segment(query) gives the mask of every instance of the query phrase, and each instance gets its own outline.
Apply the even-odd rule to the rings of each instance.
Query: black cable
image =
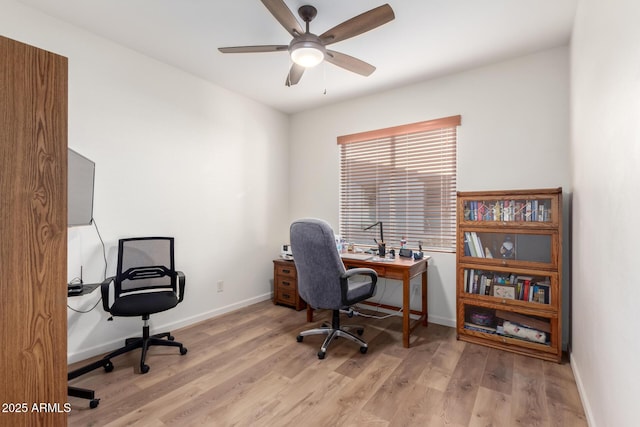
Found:
[[[102,248],[104,263],[104,269],[103,280],[106,280],[107,274],[107,262],[105,245],[102,238],[97,225],[95,218],[91,218],[94,225],[94,227],[100,240]]]
[[[68,308],[77,313],[85,314],[90,312],[94,310],[101,301],[102,298],[100,297],[92,307],[86,311],[80,310],[75,309],[68,304],[67,305]]]
[[[106,250],[105,245],[98,228],[95,218],[92,218],[92,222],[101,243],[104,262],[104,268],[103,281],[106,280],[107,273],[107,269],[108,265],[107,266]],[[90,312],[95,309],[102,299],[101,294],[99,298],[96,302],[91,308],[85,311],[76,309],[67,304],[68,308],[77,313],[85,314]],[[69,283],[82,283],[81,278],[75,278]]]

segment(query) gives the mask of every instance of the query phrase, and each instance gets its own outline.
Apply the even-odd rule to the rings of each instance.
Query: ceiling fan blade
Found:
[[[227,47],[222,47],[217,49],[223,53],[245,53],[268,52],[286,51],[289,45],[258,45],[256,46],[249,46]]]
[[[352,18],[332,28],[319,36],[325,45],[331,44],[351,38],[378,27],[394,19],[395,17],[393,10],[388,4],[377,7]]]
[[[365,76],[368,76],[375,71],[376,67],[363,61],[349,55],[327,49],[325,57],[326,61],[352,72]]]
[[[305,68],[304,67],[294,63],[290,69],[285,82],[285,85],[289,87],[298,83],[300,80],[305,70]]]
[[[276,19],[292,36],[301,35],[305,33],[304,29],[301,26],[295,16],[287,6],[283,0],[262,0],[262,2],[265,6]]]

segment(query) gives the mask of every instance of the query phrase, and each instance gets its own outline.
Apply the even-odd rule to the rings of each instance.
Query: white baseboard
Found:
[[[583,384],[582,379],[580,374],[579,363],[576,359],[571,351],[569,351],[569,358],[570,364],[575,380],[578,391],[585,414],[588,426],[592,427],[596,427],[596,424],[593,418],[591,407]]]
[[[272,293],[268,293],[241,301],[222,307],[218,308],[193,316],[164,324],[154,325],[154,329],[161,330],[173,330],[182,328],[196,323],[202,321],[216,317],[247,306],[261,302],[272,298]],[[108,342],[77,352],[67,354],[68,365],[69,364],[84,360],[97,355],[100,355],[119,348],[128,336],[122,336]]]
[[[428,320],[429,323],[432,323],[441,325],[453,328],[456,328],[456,320],[454,319],[446,318],[441,316],[437,316],[429,315]]]

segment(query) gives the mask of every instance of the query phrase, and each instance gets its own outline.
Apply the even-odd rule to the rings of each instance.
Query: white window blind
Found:
[[[374,245],[374,238],[380,241],[380,225],[365,231],[366,227],[382,221],[383,236],[388,249],[400,246],[401,239],[406,239],[410,248],[417,248],[419,240],[425,249],[451,252],[455,251],[456,209],[456,154],[457,128],[461,121],[460,115],[445,118],[339,137],[340,153],[340,235],[349,242]]]

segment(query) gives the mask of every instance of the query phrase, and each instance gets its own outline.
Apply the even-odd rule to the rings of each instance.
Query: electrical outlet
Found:
[[[224,288],[224,282],[222,280],[217,282],[217,292],[223,292]]]

